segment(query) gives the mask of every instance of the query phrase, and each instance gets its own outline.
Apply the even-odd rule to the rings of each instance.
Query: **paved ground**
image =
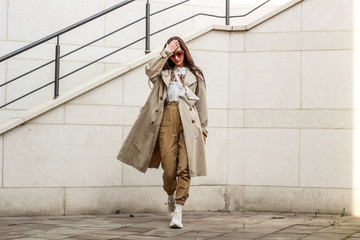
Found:
[[[0,218],[0,239],[117,239],[134,239],[139,240],[156,239],[202,240],[209,239],[225,240],[246,239],[260,239],[264,240],[283,239],[355,239],[360,240],[360,218],[351,216],[337,216],[333,215],[255,212],[184,212],[183,217],[184,229],[178,230],[168,228],[168,217],[164,214],[129,214],[86,216],[25,217],[12,217]]]

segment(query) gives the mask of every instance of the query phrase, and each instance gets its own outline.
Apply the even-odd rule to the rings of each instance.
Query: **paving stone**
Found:
[[[43,238],[35,238],[29,237],[26,237],[22,238],[17,238],[15,239],[28,240],[43,240]]]
[[[329,233],[315,233],[313,234],[308,236],[302,239],[310,240],[321,239],[330,239],[328,240],[337,239],[344,239],[347,237],[343,234]]]
[[[325,228],[323,226],[305,225],[295,225],[281,230],[278,232],[291,233],[300,233],[311,234],[315,232],[317,232]]]
[[[38,234],[30,237],[32,237],[46,239],[65,239],[70,237],[72,236],[66,235],[53,234],[41,233],[43,234]]]
[[[165,239],[167,238],[159,237],[150,236],[138,235],[132,235],[128,236],[122,237],[119,239],[126,240],[146,240],[150,239],[149,240],[153,239],[156,240]]]
[[[176,236],[187,232],[190,230],[182,229],[173,229],[168,228],[164,229],[155,229],[151,231],[149,231],[143,234],[145,236],[149,236],[164,237],[166,238]]]
[[[224,236],[221,236],[217,237],[211,239],[213,240],[237,240],[242,239],[240,240],[245,240],[258,239],[251,236],[241,236],[241,238],[236,236],[230,236],[222,235]]]
[[[133,232],[142,233],[147,232],[153,230],[152,228],[148,228],[140,227],[132,226],[134,227],[123,228],[126,229],[127,232]]]
[[[192,236],[194,240],[195,239],[198,239],[200,237],[215,237],[224,235],[224,233],[214,232],[212,232],[212,229],[207,230],[209,231],[192,231],[182,234],[182,236]]]
[[[169,219],[169,221],[165,221],[159,222],[158,221],[152,222],[153,221],[139,224],[136,224],[136,227],[153,228],[158,228],[167,227],[169,225],[170,221]],[[183,224],[186,225],[186,223],[187,222],[183,221]]]
[[[216,238],[202,237],[198,237],[194,238],[193,236],[189,236],[177,235],[177,236],[169,238],[167,239],[171,240],[169,239],[174,240],[203,240],[214,239]],[[168,238],[163,238],[166,239]]]
[[[224,237],[237,237],[238,239],[247,238],[258,238],[263,236],[267,234],[262,233],[246,232],[238,231],[234,231],[234,232],[222,235]]]
[[[298,239],[302,239],[307,236],[308,236],[308,234],[290,233],[285,233],[277,232],[279,233],[274,233],[258,238],[264,240],[282,239],[294,239],[292,240]]]
[[[99,239],[103,240],[110,239],[116,239],[121,238],[121,239],[125,236],[117,235],[105,235],[89,234],[85,234],[83,235],[77,235],[71,238],[67,238],[70,239],[81,239],[94,240]]]
[[[24,237],[28,237],[28,235],[24,234],[22,234],[9,232],[7,233],[1,233],[1,239],[14,239]]]
[[[320,240],[343,239],[360,239],[360,218],[352,216],[319,215],[315,219],[314,214],[307,214],[256,212],[197,212],[184,212],[183,217],[184,229],[172,229],[168,228],[169,220],[165,213],[141,214],[135,214],[131,217],[127,214],[92,216],[55,216],[0,218],[0,239],[89,239],[152,239],[195,240],[216,239],[220,240],[251,239],[261,239],[265,240],[280,239],[316,239]],[[330,225],[335,222],[335,226]]]
[[[356,230],[352,229],[345,229],[338,227],[330,227],[322,229],[318,232],[335,233],[337,233],[347,235],[351,235],[356,233]]]

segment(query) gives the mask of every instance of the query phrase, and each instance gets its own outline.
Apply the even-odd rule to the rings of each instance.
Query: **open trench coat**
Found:
[[[163,67],[168,59],[172,54],[166,47],[160,54],[160,55],[152,60],[147,64],[145,69],[150,81],[154,84],[151,92],[145,104],[141,109],[138,117],[131,129],[118,154],[117,159],[124,163],[134,167],[144,174],[148,168],[158,168],[161,161],[158,138],[164,110],[164,106],[171,75],[170,70],[163,70]],[[194,93],[199,83],[198,94],[199,99],[193,107],[189,106],[183,99],[179,98],[179,112],[183,126],[188,160],[189,172],[191,177],[198,176],[206,176],[206,160],[203,135],[207,136],[207,125],[208,121],[207,110],[206,91],[204,81],[197,81],[196,77],[188,68],[184,80],[184,85],[188,86]]]

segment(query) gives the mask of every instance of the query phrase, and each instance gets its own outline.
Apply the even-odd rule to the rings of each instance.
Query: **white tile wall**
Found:
[[[227,188],[227,194],[229,201],[228,211],[237,211],[239,212],[244,210],[244,202],[245,198],[244,193],[244,187],[242,186],[236,186],[228,185]]]
[[[345,51],[356,47],[354,25],[349,23],[354,5],[353,1],[334,0],[326,4],[319,0],[308,0],[278,15],[247,33],[213,31],[196,39],[188,44],[196,64],[203,70],[207,85],[209,112],[209,135],[206,145],[208,176],[192,179],[191,193],[184,210],[222,210],[311,211],[332,212],[336,209],[352,209],[351,201],[354,176],[354,134],[354,115],[359,112],[350,110],[359,107],[353,103],[354,74],[353,62],[359,51]],[[63,189],[59,186],[71,186],[65,189],[66,214],[93,214],[114,213],[118,208],[122,212],[166,212],[166,194],[162,188],[162,169],[150,169],[144,174],[115,160],[121,145],[150,92],[143,65],[117,78],[99,87],[0,136],[0,155],[4,155],[4,170],[0,164],[0,178],[5,189],[0,189],[0,215],[22,214],[63,214]],[[145,0],[131,3],[131,15],[128,10],[120,10],[94,23],[98,30],[85,34],[87,27],[79,31],[83,38],[64,36],[62,43],[77,43],[87,40],[91,36],[109,32],[143,15]],[[101,51],[113,49],[143,34],[143,21],[126,33],[118,34],[106,40],[106,50],[102,40],[89,50],[63,61],[62,74],[84,64]],[[143,55],[143,41],[131,48],[94,66],[90,71],[78,74],[62,82],[61,92],[120,64],[134,56]],[[29,14],[24,12],[24,19],[20,21],[14,13],[17,6],[30,4],[22,0],[10,1],[9,15],[9,36],[11,40],[32,41],[49,30],[43,22],[33,34],[14,30],[20,23],[30,31],[37,23],[36,19],[29,20]],[[75,9],[64,9],[80,17],[77,11],[83,8],[82,15],[87,15],[118,3],[114,0],[98,1],[92,5],[80,0],[70,3],[59,3],[51,6],[43,0],[35,0],[32,9],[39,11],[39,16],[44,16],[43,9],[49,8],[50,14],[56,8],[73,5]],[[209,11],[216,14],[223,14],[217,7],[224,3],[198,0],[195,7],[186,4],[180,8],[188,15],[200,11]],[[35,50],[13,61],[9,67],[8,78],[17,74],[19,69],[27,69],[42,61],[27,59],[35,56]],[[202,17],[173,29],[170,35],[186,33],[211,20]],[[6,96],[10,98],[32,86],[33,82],[13,84]],[[53,58],[53,44],[48,44],[37,50],[42,59]],[[30,196],[32,209],[26,207],[20,198],[10,209],[9,200],[20,195]],[[152,46],[160,47],[169,36],[161,34],[152,39]],[[36,81],[41,82],[48,74],[53,80],[53,67],[35,76]],[[151,10],[155,11],[169,5],[170,1],[154,1]],[[40,207],[38,198],[48,194],[55,196]],[[3,42],[6,49],[16,48],[27,43]],[[170,22],[154,21],[152,31]],[[64,45],[61,52],[70,50],[75,45]],[[40,100],[29,99],[24,104],[30,105]],[[59,21],[56,26],[69,23]],[[4,153],[1,145],[4,136]],[[80,9],[80,5],[91,5]],[[24,190],[20,187],[30,187]]]
[[[299,4],[275,16],[261,24],[250,30],[249,32],[286,32],[301,31],[301,4]]]
[[[3,136],[1,133],[0,138],[0,187],[4,186],[2,185],[3,169],[2,164],[3,166]]]
[[[34,123],[42,124],[46,123],[53,124],[63,124],[65,121],[65,109],[64,105],[62,105],[45,113],[33,119],[28,122],[29,124]]]
[[[116,210],[120,210],[121,213],[148,212],[165,212],[167,205],[165,205],[167,194],[160,186],[152,187],[117,187],[69,188],[66,189],[66,210],[65,214],[69,215],[72,214],[115,214]]]
[[[229,110],[229,127],[244,127],[244,110],[238,110],[233,109]]]
[[[357,31],[311,31],[307,32],[301,32],[302,50],[333,50],[340,49],[342,50],[358,48],[359,44],[354,37]]]
[[[130,166],[125,164],[123,164],[123,186],[162,186],[163,182],[162,177],[163,171],[160,165],[158,169],[154,168],[149,168],[145,174]]]
[[[63,58],[61,60],[73,61],[77,61],[88,62],[96,60],[120,49],[117,47],[108,47],[94,46],[90,45],[82,49]],[[128,48],[127,49],[123,49],[107,57],[100,60],[99,62],[114,63],[125,63],[135,58],[143,55],[144,51],[140,49]],[[80,47],[79,45],[61,45],[61,50],[62,56]]]
[[[353,18],[354,16],[353,7],[356,1],[350,0],[334,0],[330,1],[314,0],[309,1],[303,1],[302,6],[302,31],[312,31],[335,30],[350,30],[354,29],[354,23]]]
[[[223,18],[217,18],[205,16],[197,16],[196,18],[195,16],[194,28],[197,29],[212,24],[225,24],[225,19]],[[225,11],[224,9],[225,3],[224,1],[222,5],[220,8],[216,8],[209,6],[203,6],[199,7],[195,6],[193,11],[194,13],[195,14],[200,13],[204,13],[216,15],[221,16],[225,16]]]
[[[142,65],[135,69],[129,72],[128,72],[123,76],[124,80],[124,105],[128,105],[143,106],[145,103],[151,91],[152,84],[151,82],[149,87],[149,83],[148,78],[145,72],[145,67],[146,66]]]
[[[105,84],[100,86],[95,89],[84,94],[70,101],[69,102],[69,103],[80,104],[90,104],[113,105],[121,105],[123,102],[123,86],[124,82],[123,80],[123,76],[120,76],[115,79],[110,81]]]
[[[184,19],[193,15],[193,6],[183,4],[171,9],[170,9],[165,12],[160,13],[156,15],[151,16],[150,22],[151,34],[162,29],[178,22]],[[169,38],[173,36],[177,36],[182,37],[187,34],[194,30],[194,19],[190,19],[167,30],[151,36],[150,44],[152,49],[164,46],[164,45]],[[158,2],[158,3],[151,4],[151,11],[152,13],[158,10],[163,9],[169,6],[174,4],[175,2],[166,3],[162,3]],[[141,28],[145,29],[145,23],[143,23]],[[208,24],[204,25],[207,26]]]
[[[214,0],[210,2],[205,0],[194,0],[190,2],[194,4],[194,6],[205,7],[205,8],[208,7],[214,7],[223,8],[224,6],[224,1],[222,0]],[[168,0],[168,2],[171,2],[171,0]],[[188,2],[187,4],[189,4]]]
[[[0,40],[6,40],[7,36],[7,2],[9,1],[5,0],[0,0]]]
[[[227,170],[228,154],[227,145],[228,137],[227,128],[209,128],[208,130],[209,132],[206,145],[205,144],[206,156],[207,172],[207,176],[199,177],[192,178],[191,184],[196,185],[211,185],[226,184],[227,180]]]
[[[72,90],[79,86],[86,84],[88,82],[94,78],[99,76],[104,73],[104,63],[94,63],[86,68],[79,71],[67,77],[60,80],[60,94],[62,94]],[[85,62],[62,61],[61,63],[60,70],[60,77],[65,76],[65,75],[82,67],[89,63],[91,61]]]
[[[1,84],[5,83],[6,79],[6,64],[7,63],[4,62],[0,63],[0,84]],[[0,105],[3,105],[5,102],[5,86],[1,87],[0,88]]]
[[[274,9],[271,7],[264,7],[267,5],[264,5],[264,6],[256,10],[250,14],[246,16],[233,18],[230,18],[230,24],[236,26],[242,25],[246,25],[250,24],[255,21],[259,19],[258,18],[267,14],[271,12]],[[232,16],[241,15],[247,14],[255,8],[255,5],[254,7],[248,8],[231,9],[231,14]],[[260,5],[259,3],[257,6]]]
[[[117,106],[99,105],[87,105],[67,104],[65,108],[65,124],[84,124],[107,125],[132,125],[136,119],[139,113],[140,107]]]
[[[228,71],[229,57],[228,53],[224,52],[208,51],[203,51],[193,50],[191,53],[196,65],[201,68],[204,74],[206,83],[207,93],[208,97],[207,98],[209,108],[228,108]]]
[[[355,130],[336,129],[317,129],[311,130],[303,129],[301,132],[301,152],[300,175],[300,185],[306,187],[322,187],[345,188],[351,188],[353,183],[352,168],[354,167],[353,158],[353,153],[354,149],[353,142],[353,135]]]
[[[54,80],[53,65],[50,64],[40,70],[19,79],[9,84],[6,89],[6,100],[11,101],[25,94]],[[9,106],[10,109],[26,109],[37,105],[53,98],[53,84],[33,94],[14,103]],[[14,60],[9,60],[8,63],[7,79],[9,80],[14,78],[26,72],[47,62],[42,60],[23,60],[18,59]]]
[[[355,123],[353,118],[354,112],[350,110],[245,110],[245,120],[244,127],[287,128],[353,128]]]
[[[208,126],[211,127],[228,127],[228,110],[218,109],[208,109]],[[210,95],[209,97],[211,97]]]
[[[29,50],[19,54],[14,57],[13,59],[24,59],[28,58],[35,59],[40,60],[38,59],[47,60],[53,60],[55,57],[55,44],[47,42],[47,43],[42,44],[32,48]],[[0,55],[2,56],[18,49],[24,47],[29,44],[28,42],[24,41],[0,41],[1,47],[0,51]],[[63,48],[61,47],[60,51],[62,55],[63,53]]]
[[[299,130],[281,129],[229,129],[229,155],[228,172],[229,184],[250,185],[294,186],[297,186],[299,177]]]
[[[265,33],[250,32],[245,34],[245,40],[246,44],[245,49],[248,51],[268,51],[301,50],[320,50],[343,49],[350,49],[357,48],[358,43],[354,41],[354,35],[357,33],[354,31],[310,31],[308,32],[271,32],[264,34]]]
[[[6,169],[6,175],[4,175],[4,187],[38,187],[71,186],[117,186],[121,184],[121,165],[116,159],[118,149],[122,141],[122,127],[113,126],[63,125],[28,124],[6,133],[4,141],[4,169]]]
[[[7,101],[10,101],[19,97],[54,80],[54,64],[51,64],[43,68],[13,82],[8,84],[6,94]],[[61,95],[77,86],[86,82],[90,79],[103,73],[104,67],[102,63],[97,63],[84,70],[80,71],[61,80],[60,81],[60,95]],[[14,103],[9,106],[10,109],[28,109],[50,100],[54,98],[54,85],[52,84]],[[9,61],[8,67],[7,78],[9,80],[19,76],[43,64],[47,63],[47,61],[26,59],[15,59]],[[69,62],[65,61],[61,63],[60,70],[60,77],[86,64],[85,62]]]
[[[244,209],[248,211],[273,211],[306,212],[315,212],[319,210],[322,213],[327,213],[340,214],[345,206],[347,213],[351,213],[354,209],[352,202],[352,197],[355,191],[350,189],[328,188],[295,188],[273,187],[251,186],[245,186],[243,189]],[[238,187],[230,187],[230,189],[236,188]]]
[[[81,49],[76,52],[69,55],[60,59],[62,62],[71,61],[75,61],[88,62],[93,61],[119,49],[118,47],[110,47],[96,46],[90,45],[85,48]],[[18,55],[14,58],[29,59],[40,59],[53,60],[55,57],[55,44],[51,43],[44,43]],[[144,49],[127,48],[120,51],[100,60],[99,62],[110,63],[124,63],[137,57],[144,55]],[[4,55],[23,47],[29,43],[26,42],[0,41],[1,46],[0,51],[0,56]],[[77,44],[64,44],[60,42],[60,50],[61,56],[65,55],[72,51],[77,49],[81,46]]]
[[[120,28],[136,20],[145,16],[145,2],[139,1],[135,1],[126,5],[126,6],[116,10],[106,16],[105,27],[105,35]],[[145,21],[143,20],[137,23],[106,38],[105,43],[106,46],[119,47],[123,46],[137,39],[139,39],[145,36]],[[108,8],[114,5],[120,3],[115,0],[106,0],[106,7]],[[132,46],[138,48],[143,48],[145,44],[141,44],[137,44]]]
[[[64,189],[60,187],[56,188],[1,188],[0,191],[0,216],[34,216],[45,215],[49,216],[56,215],[64,215]]]
[[[225,204],[224,198],[225,188],[224,186],[193,186],[190,188],[189,197],[184,206],[184,210],[187,211],[202,210],[204,211],[208,210],[213,211],[224,210]]]
[[[195,39],[190,42],[189,41],[188,47],[190,51],[194,49],[195,50],[205,50],[210,51],[208,50],[215,51],[229,51],[229,33],[227,32],[216,31],[212,31]]]
[[[360,106],[354,106],[353,99],[354,69],[353,62],[354,54],[359,54],[359,51],[307,51],[302,53],[302,108],[315,108],[334,109],[355,108]]]
[[[230,108],[298,108],[300,104],[300,53],[296,52],[253,52],[249,53],[230,53],[230,91],[229,96],[230,100]]]
[[[229,44],[229,51],[233,51],[231,52],[238,51],[244,51],[245,49],[245,35],[244,33],[236,32],[232,32],[230,33]]]
[[[301,33],[297,32],[291,32],[287,33],[245,33],[245,47],[246,51],[272,51],[301,50],[302,48]]]
[[[8,20],[8,40],[13,40],[28,41],[32,42],[37,40],[71,25],[78,21],[82,20],[104,9],[104,1],[90,0],[92,1],[80,0],[69,0],[58,2],[51,2],[44,0],[34,0],[32,1],[20,0],[9,1]],[[74,30],[74,34],[66,34],[61,37],[61,43],[85,43],[93,40],[104,32],[104,22],[103,18],[100,18],[91,24],[84,25],[78,29]],[[34,12],[36,12],[36,17],[34,17]],[[102,44],[101,41],[96,44]]]

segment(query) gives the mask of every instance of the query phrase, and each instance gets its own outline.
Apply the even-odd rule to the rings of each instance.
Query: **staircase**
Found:
[[[226,17],[223,13],[223,6],[219,7],[218,3],[207,7],[195,4],[190,1],[184,1],[164,7],[157,11],[150,11],[150,4],[128,1],[124,1],[70,26],[30,44],[2,57],[0,63],[7,80],[0,80],[0,87],[3,97],[0,101],[0,124],[9,120],[13,122],[19,122],[19,118],[26,119],[27,110],[33,110],[42,106],[51,99],[57,97],[89,83],[94,76],[108,75],[107,72],[116,68],[123,69],[136,59],[144,56],[143,46],[146,45],[145,52],[150,52],[150,44],[152,49],[160,47],[156,43],[161,42],[169,36],[176,34],[190,36],[188,39],[196,38],[196,33],[208,31],[211,24],[224,23]],[[266,16],[270,16],[280,9],[288,6],[285,1],[261,1],[245,2],[241,5],[235,2],[232,8],[232,21],[239,23],[240,28],[250,27]],[[120,28],[109,24],[123,19],[127,11],[138,10],[142,6],[145,11],[147,5],[149,9],[148,20],[140,13],[129,19],[128,23],[121,23]],[[106,36],[99,38],[97,32],[89,35],[90,26],[97,27],[100,20],[106,23]],[[158,24],[168,11],[177,11],[184,13],[164,25]],[[150,29],[147,30],[149,36],[142,37],[140,29],[145,29],[146,20],[150,23],[150,16],[153,27],[150,34]],[[51,59],[51,54],[58,52],[59,59]],[[46,66],[28,74],[31,69],[40,67],[46,64]],[[11,41],[4,44],[9,49],[13,48]],[[208,10],[212,9],[211,14],[200,12]],[[151,7],[160,8],[155,2]],[[103,59],[104,54],[114,53]],[[55,81],[52,80],[54,75],[55,68]],[[173,27],[161,31],[169,26]],[[192,15],[187,13],[197,12]],[[92,38],[96,36],[96,41]],[[102,55],[98,54],[103,51]]]

